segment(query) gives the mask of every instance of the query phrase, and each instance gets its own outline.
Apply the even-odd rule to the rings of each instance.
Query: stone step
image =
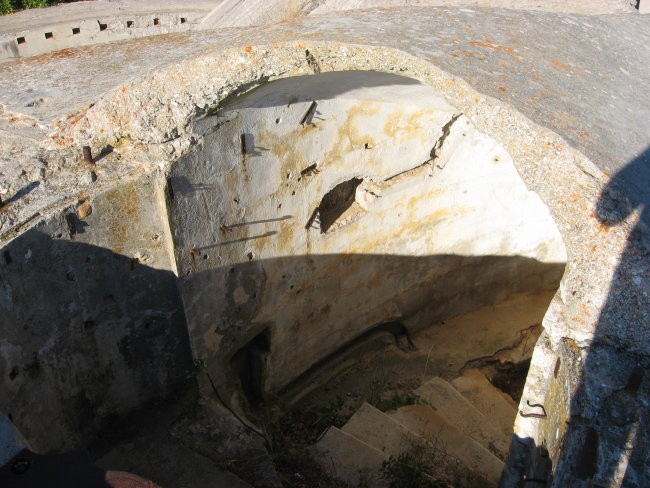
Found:
[[[470,472],[486,479],[481,483],[479,479],[468,485],[473,487],[486,486],[497,486],[504,463],[480,444],[451,425],[439,414],[427,405],[420,404],[401,407],[389,416],[414,433],[431,442],[434,447],[440,449],[463,465]]]
[[[389,456],[398,454],[408,449],[417,436],[390,416],[365,402],[342,428],[343,431],[357,438],[367,444]]]
[[[310,452],[313,458],[332,478],[337,479],[351,486],[368,486],[382,488],[386,488],[389,484],[380,477],[380,471],[383,461],[389,458],[387,454],[373,447],[344,431],[332,426],[315,445],[310,448]]]
[[[508,451],[510,439],[505,440],[498,429],[494,427],[492,419],[485,416],[448,382],[436,376],[415,390],[417,395],[449,423],[455,426],[462,432],[475,440],[503,460]]]
[[[452,386],[458,391],[485,416],[492,420],[494,426],[500,433],[504,443],[509,443],[513,432],[513,428],[516,415],[516,408],[512,400],[508,401],[503,392],[491,384],[484,374],[475,369],[470,369],[463,373],[463,375],[451,381]]]

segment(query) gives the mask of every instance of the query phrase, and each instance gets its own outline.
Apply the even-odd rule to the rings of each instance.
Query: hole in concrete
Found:
[[[17,376],[19,375],[20,369],[18,366],[14,366],[11,370],[9,376],[10,380],[13,381],[14,381]]]
[[[26,43],[26,41],[25,37],[18,37],[16,38],[17,44],[22,44]]]
[[[351,208],[355,201],[355,194],[357,188],[364,180],[356,177],[337,185],[324,196],[318,207],[320,223],[321,233],[327,233],[334,224]]]
[[[74,27],[76,28],[72,28],[72,33],[73,35],[77,35],[80,34],[81,30],[79,27]]]
[[[108,26],[108,25],[99,21],[98,22],[98,23],[100,31],[102,31],[107,30]]]
[[[511,397],[514,401],[518,403],[521,397],[530,365],[530,358],[516,363],[510,362],[496,362],[482,369],[492,384]]]
[[[231,362],[237,374],[243,392],[246,398],[251,405],[259,405],[264,399],[264,391],[263,387],[265,370],[265,361],[271,347],[271,336],[270,329],[266,328],[259,333],[244,346],[232,357]]]
[[[158,25],[160,24],[160,20],[158,18],[154,18],[153,21],[153,25],[157,26]]]
[[[44,35],[45,39],[52,39],[54,36],[52,32],[46,32]]]
[[[186,23],[186,18],[182,17],[180,19],[180,23],[182,24]]]
[[[134,23],[134,21],[130,20],[129,19],[126,23],[127,28],[129,28],[133,27]]]
[[[173,201],[174,199],[174,192],[171,178],[167,178],[166,181],[167,185],[166,186],[166,193],[169,201]]]

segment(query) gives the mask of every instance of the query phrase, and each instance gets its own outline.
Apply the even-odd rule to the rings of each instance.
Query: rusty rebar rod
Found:
[[[83,146],[83,158],[86,163],[90,164],[94,164],[91,147],[89,146]]]

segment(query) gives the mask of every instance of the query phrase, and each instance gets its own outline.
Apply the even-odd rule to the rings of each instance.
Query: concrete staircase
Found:
[[[386,487],[388,483],[379,476],[382,462],[405,451],[423,441],[427,441],[438,450],[444,452],[444,459],[469,487],[497,487],[510,441],[516,410],[514,402],[505,394],[493,386],[479,370],[468,370],[461,376],[449,382],[439,377],[433,378],[414,391],[420,398],[420,404],[403,406],[394,411],[385,413],[367,403],[363,404],[340,430],[332,426],[312,448],[313,457],[331,476],[344,482],[353,487],[361,486]]]

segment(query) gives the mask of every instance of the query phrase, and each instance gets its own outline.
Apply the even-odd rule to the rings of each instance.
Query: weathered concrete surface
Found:
[[[224,0],[199,23],[198,30],[218,29],[226,27],[237,27],[263,25],[289,20],[307,14],[320,4],[323,0],[276,0],[271,2],[262,0]]]
[[[91,2],[78,2],[40,9],[35,13],[28,10],[0,17],[0,63],[9,59],[30,56],[63,49],[112,41],[189,30],[195,27],[214,6],[219,0],[196,0],[180,4],[168,0],[163,2],[121,0],[117,1],[96,0]]]
[[[500,435],[505,437],[509,443],[513,430],[513,425],[516,414],[515,406],[511,398],[506,394],[497,388],[493,386],[483,373],[476,369],[469,369],[460,376],[451,381],[452,386],[458,391],[477,409],[486,417],[489,418],[493,426],[499,431]]]
[[[386,481],[376,474],[380,471],[383,462],[389,458],[387,454],[363,442],[354,436],[332,426],[325,433],[318,443],[311,449],[315,460],[333,479],[344,480],[348,485],[357,486],[363,482],[371,482],[373,487],[382,488],[386,487]]]
[[[178,12],[185,9],[196,11],[209,12],[222,0],[190,0],[180,3],[175,0],[94,0],[61,4],[46,8],[35,10],[23,10],[7,16],[0,16],[0,34],[9,34],[17,31],[28,30],[61,23],[82,20],[94,17],[110,17],[134,15],[150,15],[156,12]]]
[[[508,449],[510,436],[505,437],[498,431],[496,423],[492,421],[491,416],[486,416],[482,413],[467,399],[448,382],[441,378],[435,377],[418,387],[416,393],[423,402],[429,405],[442,417],[452,425],[456,426],[461,432],[477,441],[486,449],[492,447],[492,451],[498,453],[503,458]]]
[[[92,104],[101,94],[150,70],[205,51],[209,44],[216,50],[230,45],[243,46],[307,36],[311,39],[326,39],[332,35],[341,40],[398,47],[460,76],[482,92],[512,104],[533,120],[557,132],[592,159],[603,170],[611,174],[642,153],[648,145],[647,121],[650,109],[643,97],[650,57],[646,48],[648,40],[648,18],[636,15],[614,15],[591,17],[482,9],[471,12],[457,10],[428,8],[420,10],[396,10],[392,12],[348,13],[340,17],[297,20],[295,26],[276,26],[251,32],[235,31],[150,37],[134,43],[124,42],[39,57],[5,64],[0,71],[0,101],[10,112],[20,112],[37,118],[32,123],[49,123],[55,118]],[[1,170],[31,173],[40,171],[44,164],[38,159],[14,157],[9,168]],[[644,197],[650,175],[625,179],[626,192]],[[20,186],[7,190],[16,178],[3,178],[0,182],[0,194],[5,200],[19,190]],[[41,185],[37,195],[41,198],[47,185]],[[418,21],[429,18],[429,24]],[[603,71],[602,66],[614,67]]]
[[[501,8],[523,10],[535,10],[593,15],[630,12],[634,10],[629,0],[583,0],[579,2],[567,2],[563,0],[546,0],[542,2],[532,2],[528,0],[245,0],[227,0],[218,5],[198,26],[199,30],[217,29],[227,27],[240,27],[261,25],[290,20],[301,16],[353,10],[402,7],[440,7]]]
[[[535,10],[592,15],[631,12],[633,8],[629,0],[585,0],[578,2],[568,2],[561,0],[546,0],[542,2],[532,2],[528,0],[324,0],[321,4],[310,12],[311,15],[343,10],[400,7],[417,7],[430,6],[482,8],[494,8],[530,10]]]
[[[147,175],[132,179],[121,186],[92,197],[79,195],[76,203],[24,233],[2,248],[0,260],[0,410],[9,414],[35,450],[43,453],[73,448],[88,442],[107,420],[171,393],[191,368],[186,327],[170,254],[167,248],[170,244],[157,198],[155,176]]]
[[[440,444],[440,448],[445,450],[447,454],[458,460],[472,472],[484,479],[489,480],[489,485],[496,485],[504,463],[488,450],[448,421],[431,407],[423,404],[403,406],[389,416],[406,427],[412,432],[422,436],[426,439],[433,439]],[[464,486],[483,486],[487,484],[477,479],[475,484],[467,484]]]
[[[2,102],[12,112],[25,112],[47,121],[79,109],[78,114],[60,122],[58,143],[79,153],[82,142],[91,141],[97,151],[103,144],[120,142],[124,168],[135,160],[147,161],[146,168],[176,158],[190,147],[189,128],[197,113],[203,113],[240,85],[275,77],[341,69],[373,69],[398,72],[430,83],[480,130],[505,146],[528,188],[537,192],[550,209],[565,242],[569,256],[567,273],[545,320],[547,357],[561,357],[557,374],[552,359],[534,368],[537,397],[524,397],[519,408],[528,408],[524,400],[554,402],[547,421],[526,419],[532,426],[527,435],[518,425],[516,434],[526,435],[535,447],[547,446],[558,474],[558,485],[586,486],[592,480],[617,486],[626,479],[632,487],[648,485],[645,455],[649,424],[644,418],[620,413],[620,405],[645,406],[647,380],[635,378],[634,368],[647,366],[650,277],[647,248],[642,243],[647,221],[647,156],[642,156],[648,142],[647,57],[648,17],[635,15],[589,17],[512,11],[436,9],[430,8],[326,16],[250,31],[232,31],[149,38],[141,44],[121,43],[69,52],[65,60],[49,55],[2,66]],[[19,156],[31,143],[27,135],[43,134],[38,128],[21,126],[8,115],[9,131],[22,134],[3,148],[2,183],[5,201],[25,186],[28,174],[41,184],[26,196],[21,195],[1,214],[4,233],[41,212],[49,214],[80,188],[66,188],[62,174],[79,175],[72,151],[39,149]],[[593,436],[590,429],[596,430],[600,441],[596,467],[579,465],[583,448]],[[601,169],[620,170],[610,181],[590,161],[567,145],[567,141],[590,156]],[[52,156],[66,156],[51,173],[40,174]],[[81,187],[96,191],[117,181],[100,179]],[[98,168],[118,176],[123,166],[106,162]],[[147,143],[148,157],[135,157],[135,144]],[[70,88],[70,68],[78,82],[73,97],[63,96]],[[109,94],[103,101],[98,101],[103,92],[127,82],[132,83]],[[167,68],[133,82],[137,76],[166,64]],[[468,79],[470,86],[434,66]],[[48,96],[53,95],[48,103],[27,104]],[[97,66],[94,55],[103,55],[103,65]],[[635,439],[635,447],[625,448],[630,439]],[[345,45],[341,42],[369,45],[365,47]],[[569,412],[571,428],[564,431]],[[316,63],[304,56],[307,48]],[[96,74],[110,71],[110,79]],[[400,52],[376,45],[402,48]],[[229,45],[242,47],[224,52]],[[495,98],[478,94],[472,87]]]
[[[134,473],[150,480],[165,488],[251,488],[251,486],[224,468],[233,457],[220,459],[217,449],[205,452],[170,435],[183,407],[188,408],[187,402],[177,402],[170,405],[158,405],[154,408],[147,408],[137,414],[118,421],[109,432],[102,432],[108,437],[115,437],[109,442],[102,438],[92,446],[91,452],[97,466],[107,470],[120,470]],[[183,425],[185,437],[199,436],[193,425]],[[210,438],[210,432],[202,432],[204,438]],[[236,441],[244,445],[243,437]],[[127,423],[129,427],[125,428],[120,423]]]
[[[363,71],[290,78],[265,85],[193,125],[197,147],[172,164],[170,175],[170,222],[194,354],[205,359],[213,378],[233,377],[225,361],[263,330],[270,331],[271,347],[265,359],[263,389],[273,394],[309,368],[374,327],[391,320],[404,323],[411,332],[505,299],[512,295],[557,289],[567,256],[560,236],[540,198],[525,188],[508,154],[491,139],[478,132],[430,87],[405,77]],[[324,196],[338,186],[356,178],[360,184],[347,195]],[[300,124],[313,100],[319,100],[312,123]],[[469,284],[465,275],[470,267],[474,276]]]

